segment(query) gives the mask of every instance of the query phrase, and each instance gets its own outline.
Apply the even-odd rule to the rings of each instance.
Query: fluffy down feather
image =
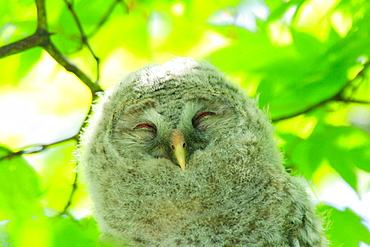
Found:
[[[205,62],[198,62],[190,58],[177,58],[162,65],[146,67],[127,76],[115,87],[106,91],[94,108],[94,113],[84,134],[80,158],[90,194],[94,203],[95,215],[103,232],[121,246],[125,243],[134,246],[249,246],[253,247],[280,246],[325,246],[326,241],[322,234],[320,223],[314,212],[314,207],[306,192],[305,181],[287,174],[282,165],[282,158],[273,139],[274,130],[265,113],[257,108],[255,100],[251,99],[236,85],[230,82],[213,66]],[[174,130],[180,130],[183,134],[187,153],[185,170],[180,169],[171,153],[171,136]]]

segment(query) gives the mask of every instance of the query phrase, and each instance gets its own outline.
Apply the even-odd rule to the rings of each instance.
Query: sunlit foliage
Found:
[[[41,6],[42,0],[24,0],[14,1],[0,0],[0,241],[0,245],[21,247],[94,246],[100,233],[92,215],[91,205],[82,178],[77,175],[78,165],[74,158],[81,128],[97,91],[110,87],[125,74],[149,63],[162,63],[176,56],[189,56],[199,59],[206,59],[227,73],[232,80],[242,85],[250,96],[259,98],[259,105],[268,110],[277,131],[276,138],[286,158],[285,166],[293,175],[306,177],[311,183],[312,194],[318,205],[318,212],[323,216],[331,246],[370,246],[370,93],[369,69],[370,47],[370,2],[366,0],[227,0],[114,0],[100,1],[74,0],[49,0],[45,2],[44,24],[38,18],[36,6]],[[14,51],[11,55],[5,47],[39,32],[41,27],[46,28],[51,37],[47,44],[11,47]],[[69,62],[77,67],[77,74],[65,71]],[[56,47],[57,51],[50,49],[50,43]]]

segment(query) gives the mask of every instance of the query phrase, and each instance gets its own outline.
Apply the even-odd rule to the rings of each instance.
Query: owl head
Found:
[[[91,121],[93,133],[88,131],[87,135],[94,141],[105,141],[107,146],[112,145],[117,154],[131,153],[136,157],[160,159],[166,159],[174,165],[174,169],[179,168],[184,171],[193,169],[191,162],[193,154],[223,142],[227,139],[232,139],[236,144],[238,137],[244,136],[242,142],[248,141],[250,146],[259,149],[260,156],[250,157],[251,162],[265,162],[273,164],[279,164],[280,158],[273,139],[273,129],[265,114],[257,108],[255,100],[249,98],[240,87],[226,79],[224,75],[213,66],[205,62],[198,62],[191,58],[178,58],[162,65],[150,66],[144,68],[127,76],[116,87],[109,90],[105,93],[95,110],[95,115]]]

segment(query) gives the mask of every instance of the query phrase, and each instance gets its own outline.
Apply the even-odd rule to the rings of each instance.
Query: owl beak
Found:
[[[171,141],[171,148],[178,163],[178,164],[183,171],[185,171],[186,157],[186,148],[187,146],[183,135],[181,131],[177,129],[173,131]]]

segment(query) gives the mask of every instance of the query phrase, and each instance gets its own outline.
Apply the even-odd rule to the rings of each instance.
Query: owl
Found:
[[[315,215],[315,209],[307,193],[305,180],[288,175],[282,164],[282,157],[274,140],[274,130],[265,112],[257,107],[256,100],[249,98],[241,88],[227,79],[218,69],[204,61],[197,61],[191,58],[176,58],[162,65],[151,65],[130,74],[114,87],[106,91],[94,107],[94,112],[84,133],[80,159],[88,190],[94,205],[94,214],[105,239],[113,240],[116,246],[246,246],[250,247],[283,246],[326,246],[319,219]]]

